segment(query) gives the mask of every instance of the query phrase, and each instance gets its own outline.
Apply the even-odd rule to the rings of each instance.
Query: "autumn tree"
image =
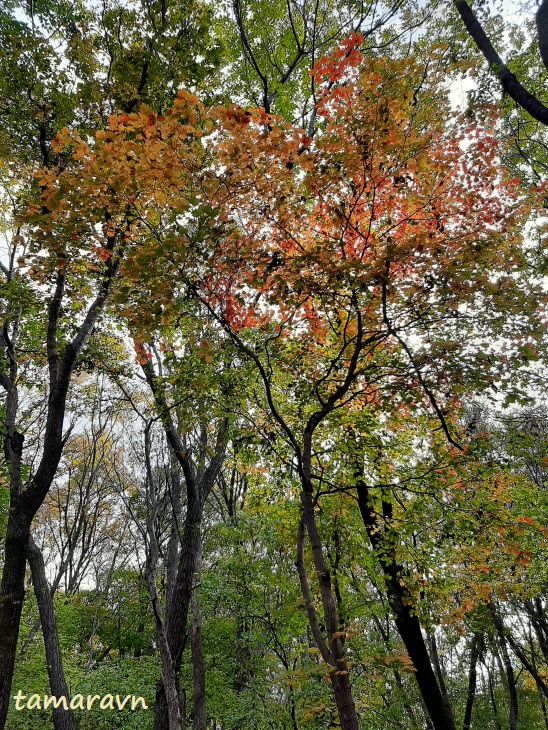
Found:
[[[348,630],[342,538],[351,539],[344,520],[323,518],[332,491],[354,500],[353,518],[361,515],[366,545],[363,561],[374,561],[381,599],[395,620],[414,674],[435,728],[455,727],[434,633],[425,622],[403,524],[421,512],[434,520],[426,499],[412,498],[401,484],[402,473],[417,481],[434,445],[442,455],[432,471],[439,480],[431,492],[448,500],[442,475],[466,463],[470,449],[455,413],[461,399],[486,389],[515,393],[527,363],[536,358],[540,326],[536,279],[525,280],[527,249],[522,246],[521,227],[530,215],[526,197],[500,167],[496,115],[452,117],[442,87],[446,66],[444,51],[429,49],[427,63],[363,57],[414,24],[409,14],[402,26],[389,27],[401,3],[379,6],[277,3],[269,11],[234,2],[233,17],[243,53],[227,71],[223,93],[255,98],[262,108],[208,107],[181,89],[173,103],[167,101],[182,80],[210,91],[208,73],[219,58],[220,46],[203,41],[217,19],[203,6],[144,1],[128,7],[107,2],[99,15],[85,5],[41,4],[40,14],[1,16],[7,59],[17,58],[23,34],[28,47],[1,84],[16,90],[1,140],[5,160],[17,149],[17,164],[4,163],[16,213],[5,217],[12,235],[5,273],[2,381],[6,392],[5,475],[11,486],[0,624],[4,713],[8,698],[32,519],[48,492],[71,440],[62,428],[75,368],[88,366],[87,344],[115,323],[134,338],[140,374],[149,389],[169,446],[174,471],[186,489],[183,541],[179,542],[180,505],[174,503],[166,559],[167,589],[164,627],[155,572],[162,545],[156,541],[160,507],[150,462],[140,475],[152,509],[144,534],[150,550],[147,574],[169,687],[159,687],[155,726],[167,726],[163,690],[171,692],[172,727],[185,722],[176,704],[206,500],[214,492],[238,417],[254,423],[268,461],[283,451],[286,470],[299,486],[301,511],[295,527],[297,576],[305,602],[309,629],[325,664],[343,728],[358,728],[356,669],[351,666],[355,639]],[[510,689],[514,681],[506,607],[493,600],[487,623],[470,640],[469,717],[475,692],[473,676],[488,636]],[[29,433],[17,399],[35,364],[48,372],[46,417],[33,462],[21,436]],[[268,630],[282,663],[292,654],[278,642],[286,629],[272,620]],[[220,496],[233,523],[237,494],[225,482]],[[62,52],[74,63],[57,78],[52,71]],[[395,646],[384,622],[376,630],[387,651]],[[14,180],[29,179],[38,160],[42,165],[35,187]],[[355,30],[332,55],[321,55],[350,29]],[[435,554],[439,546],[417,538],[421,550]],[[199,39],[189,65],[184,63],[194,35]],[[408,704],[405,717],[416,725],[416,708]],[[517,550],[506,530],[504,546]],[[234,83],[245,73],[245,91]],[[289,703],[295,728],[295,697]],[[511,717],[517,718],[517,688]],[[524,662],[541,655],[531,649]],[[447,565],[459,564],[447,551]],[[204,723],[203,702],[196,721]]]
[[[61,431],[69,386],[76,363],[106,304],[131,238],[137,218],[146,225],[141,208],[135,219],[131,210],[109,200],[112,190],[104,188],[90,208],[79,208],[84,227],[78,230],[56,225],[67,183],[59,182],[69,158],[61,140],[51,143],[60,127],[78,125],[84,136],[106,125],[107,115],[119,107],[127,113],[135,112],[143,100],[159,111],[166,106],[166,99],[183,80],[201,84],[218,64],[223,43],[206,41],[213,24],[212,11],[201,5],[165,2],[140,2],[129,8],[115,2],[104,3],[101,11],[82,2],[70,5],[47,2],[26,7],[15,3],[2,16],[2,78],[4,125],[1,139],[3,159],[12,158],[26,168],[16,187],[14,229],[8,267],[4,270],[7,285],[14,290],[13,280],[25,281],[27,293],[35,284],[26,285],[28,276],[39,283],[33,294],[51,286],[47,317],[41,317],[42,343],[47,342],[45,360],[49,369],[50,390],[43,460],[29,478],[33,490],[25,489],[18,474],[22,457],[21,425],[17,423],[18,348],[23,327],[19,294],[7,298],[16,303],[5,324],[7,415],[6,459],[12,470],[12,501],[6,548],[11,547],[13,529],[22,536],[22,545],[27,539],[30,522],[49,489],[66,440]],[[300,47],[297,57],[282,74],[285,82],[303,58],[314,63],[315,54],[354,23],[364,21],[358,8],[351,8],[341,24],[327,18],[331,9],[325,8],[320,29],[318,11],[312,19],[307,10],[292,40]],[[5,604],[5,636],[10,645],[5,650],[4,710],[9,688],[20,603],[15,586],[20,590],[22,565],[7,555],[6,570],[15,570],[11,580],[7,574],[3,593],[12,597]],[[37,162],[44,168],[37,182],[45,192],[24,223],[18,216],[33,185],[31,180]],[[104,240],[84,251],[69,246],[80,234],[90,243],[98,233],[97,226],[103,226]],[[391,9],[370,25],[376,28],[393,15]],[[8,164],[12,182],[24,168]],[[235,14],[241,38],[245,36],[241,12]],[[80,317],[76,328],[66,312],[70,311]],[[28,251],[28,232],[36,241],[34,250]],[[12,523],[20,513],[22,522],[15,530]],[[50,252],[44,259],[38,249],[42,247]],[[134,275],[142,263],[135,259]],[[87,279],[87,268],[96,274]]]
[[[63,421],[70,384],[76,363],[98,321],[117,276],[132,222],[118,218],[105,242],[109,260],[98,258],[98,267],[69,247],[74,232],[55,230],[56,202],[39,199],[34,210],[38,217],[31,221],[18,218],[30,196],[36,198],[37,185],[46,186],[45,179],[32,181],[37,164],[43,165],[50,182],[65,165],[62,147],[51,148],[51,140],[62,126],[79,124],[87,131],[103,127],[109,113],[120,105],[130,109],[146,97],[161,106],[168,73],[171,84],[203,76],[219,54],[203,49],[208,62],[197,64],[188,52],[190,43],[197,54],[201,51],[197,39],[206,37],[209,26],[208,13],[200,6],[145,2],[128,11],[117,3],[105,4],[101,13],[80,3],[70,5],[47,2],[18,8],[18,2],[2,14],[2,72],[1,76],[3,123],[1,150],[12,194],[14,213],[5,220],[12,230],[7,266],[3,266],[4,287],[20,293],[7,296],[2,343],[4,362],[1,380],[6,394],[5,456],[10,472],[10,510],[7,528],[0,619],[2,642],[0,649],[0,727],[5,723],[23,594],[24,554],[32,521],[52,484],[64,446]],[[22,426],[18,405],[21,382],[21,347],[30,334],[36,338],[31,348],[48,367],[49,388],[42,457],[30,474],[26,473]],[[35,235],[56,238],[45,268],[38,254],[39,284],[33,278],[31,256],[22,262],[30,241]],[[29,319],[21,305],[23,287],[39,298],[42,311],[35,312],[40,329],[26,330]],[[94,227],[112,221],[106,206],[94,221],[85,214],[89,226],[84,237],[90,242],[97,233]],[[85,281],[86,268],[91,264],[97,275]],[[42,237],[33,253],[47,244]],[[101,56],[95,51],[99,45],[107,52]]]
[[[243,175],[231,170],[228,184],[232,192],[227,215],[236,225],[223,261],[201,285],[202,299],[217,316],[239,347],[256,365],[264,385],[268,409],[293,448],[302,485],[303,520],[313,547],[328,634],[326,661],[334,666],[346,661],[337,643],[338,630],[329,576],[314,525],[315,473],[312,464],[318,459],[321,425],[338,409],[353,400],[380,414],[405,411],[410,406],[431,408],[452,447],[462,449],[448,416],[460,393],[484,387],[505,376],[501,367],[515,366],[531,352],[534,323],[520,325],[526,342],[500,357],[488,344],[491,328],[508,338],[510,331],[497,279],[512,289],[523,256],[518,225],[527,211],[516,209],[510,193],[512,183],[499,183],[494,140],[486,128],[454,127],[439,114],[435,121],[429,104],[444,104],[433,83],[425,85],[418,68],[402,79],[398,63],[386,64],[382,73],[375,62],[361,59],[352,37],[339,53],[319,63],[315,72],[326,86],[316,111],[322,122],[314,139],[263,113],[235,109],[224,112],[225,141],[219,158],[227,167],[237,153]],[[381,558],[398,626],[414,664],[425,703],[436,727],[453,727],[453,719],[438,687],[417,619],[413,617],[399,581],[400,567]],[[342,690],[337,700],[342,726],[355,727],[357,721]],[[366,526],[371,521],[371,538],[380,533],[368,496],[361,505]],[[295,405],[288,408],[279,391],[289,385]],[[346,683],[346,668],[332,678],[337,698],[337,682]],[[477,368],[483,357],[479,347],[490,350],[486,369]],[[390,525],[392,515],[383,508],[380,519]],[[518,281],[513,297],[527,296]],[[471,144],[465,153],[458,148],[463,137]],[[321,647],[315,616],[309,615]],[[471,348],[464,345],[464,333],[475,343]]]
[[[499,180],[495,144],[488,127],[431,113],[446,103],[434,77],[427,83],[418,65],[402,79],[401,62],[387,63],[381,72],[376,61],[361,59],[358,36],[351,36],[338,53],[319,62],[314,72],[323,91],[317,106],[318,132],[314,139],[267,113],[231,107],[207,111],[183,91],[165,119],[144,110],[112,120],[109,133],[98,135],[95,148],[73,135],[62,140],[75,146],[75,164],[65,176],[80,198],[66,211],[67,219],[101,189],[100,178],[106,179],[120,210],[126,200],[148,245],[128,255],[120,297],[125,317],[148,296],[164,318],[175,316],[189,294],[198,296],[261,374],[270,413],[292,446],[303,488],[303,523],[312,542],[318,575],[328,576],[314,515],[313,437],[341,406],[357,401],[378,414],[406,413],[410,405],[432,410],[452,447],[462,448],[448,416],[460,393],[504,382],[534,353],[535,309],[523,316],[521,303],[529,295],[518,277],[524,258],[518,225],[528,211],[513,195],[513,183]],[[356,724],[330,579],[320,581],[329,642],[324,645],[310,599],[310,620],[327,661],[333,668],[334,686],[343,723]],[[436,685],[419,626],[405,607],[417,643],[407,636],[411,658],[419,664],[418,651],[432,683],[423,685],[425,701],[437,724],[452,722]],[[185,162],[193,171],[192,183],[180,178],[180,139],[189,141]],[[183,278],[177,290],[165,276],[163,260],[178,268]],[[506,320],[507,293],[514,297],[513,309],[521,311],[519,325]],[[506,353],[497,352],[490,344],[493,330],[509,343]],[[293,405],[278,405],[279,392],[289,385]],[[197,140],[217,123],[219,132],[206,146]],[[406,606],[396,588],[391,608]],[[150,362],[145,348],[139,352],[145,366]],[[214,155],[219,168],[204,163]],[[143,308],[144,321],[156,310]],[[398,567],[386,580],[397,582]],[[306,575],[301,571],[302,588],[307,592]],[[178,219],[183,210],[194,219]],[[166,406],[158,401],[168,424]],[[108,172],[100,164],[108,156]]]

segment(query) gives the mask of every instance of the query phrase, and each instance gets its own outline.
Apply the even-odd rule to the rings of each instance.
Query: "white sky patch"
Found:
[[[464,111],[468,102],[468,92],[478,87],[477,86],[476,80],[469,76],[460,75],[458,78],[451,82],[449,89],[449,100],[452,110],[458,112]]]

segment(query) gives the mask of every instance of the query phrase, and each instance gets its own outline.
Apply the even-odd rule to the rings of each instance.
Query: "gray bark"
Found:
[[[42,554],[31,536],[27,546],[26,554],[31,572],[34,591],[38,607],[45,649],[47,670],[51,694],[56,697],[69,696],[63,669],[51,591],[46,577],[45,566]],[[71,709],[66,710],[62,707],[52,709],[52,717],[55,730],[73,730],[73,713]]]

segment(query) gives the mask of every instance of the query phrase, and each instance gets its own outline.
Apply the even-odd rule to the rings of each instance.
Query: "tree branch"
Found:
[[[499,79],[504,90],[513,100],[533,117],[544,125],[548,126],[548,108],[537,98],[527,91],[501,59],[466,0],[454,0],[454,5],[462,19],[468,32],[487,61],[491,70]],[[548,39],[546,35],[548,10],[543,3],[537,16],[537,25],[541,42],[541,53],[548,53]],[[544,63],[546,64],[545,56],[543,56]]]

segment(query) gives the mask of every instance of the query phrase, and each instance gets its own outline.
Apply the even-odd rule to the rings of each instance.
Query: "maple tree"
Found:
[[[86,280],[88,260],[77,255],[65,265],[77,248],[67,251],[61,228],[55,234],[55,204],[49,212],[42,201],[37,204],[46,218],[31,224],[57,240],[36,286],[21,258],[28,252],[28,229],[18,216],[30,198],[36,196],[35,167],[42,164],[52,177],[63,167],[63,150],[51,148],[51,140],[62,125],[78,125],[86,133],[104,126],[109,113],[121,106],[129,110],[145,98],[161,107],[168,84],[201,79],[218,64],[222,45],[206,48],[201,42],[209,36],[211,16],[207,8],[193,3],[143,2],[127,8],[116,2],[104,2],[102,9],[83,3],[60,3],[47,1],[39,3],[8,3],[0,15],[0,32],[2,39],[0,86],[2,93],[3,128],[0,143],[4,183],[10,191],[5,223],[13,231],[8,248],[8,264],[3,267],[3,300],[7,306],[2,342],[3,359],[2,383],[7,399],[4,444],[10,484],[10,502],[5,544],[5,558],[2,587],[2,645],[0,649],[0,727],[5,724],[24,591],[25,547],[29,540],[31,523],[52,484],[66,439],[62,432],[67,398],[74,370],[100,317],[120,264],[117,251],[95,279]],[[41,460],[30,474],[23,451],[26,426],[18,405],[27,357],[21,354],[29,345],[36,361],[48,366],[49,394]],[[56,727],[71,727],[69,713],[55,713]],[[112,239],[106,248],[113,252]],[[43,293],[50,288],[49,300]],[[202,51],[201,63],[195,60]]]
[[[109,264],[118,230],[124,252],[123,285],[116,297],[137,329],[146,330],[160,302],[163,320],[175,316],[188,291],[199,295],[239,347],[258,367],[271,413],[293,447],[302,484],[303,518],[299,545],[307,529],[318,575],[328,575],[314,517],[313,435],[336,408],[355,401],[379,413],[405,413],[412,402],[433,409],[450,444],[461,449],[446,414],[463,391],[485,387],[534,353],[536,308],[512,330],[505,313],[509,295],[523,303],[535,293],[523,289],[518,275],[524,256],[517,224],[528,212],[516,196],[515,183],[500,180],[490,122],[450,124],[446,115],[432,116],[432,103],[443,109],[443,96],[434,79],[426,87],[419,67],[392,61],[379,71],[378,61],[363,59],[358,49],[361,38],[354,34],[338,52],[317,64],[314,73],[324,86],[317,108],[318,131],[314,138],[262,110],[217,107],[207,111],[195,97],[182,91],[170,112],[159,117],[146,108],[111,119],[109,130],[97,133],[94,148],[75,134],[60,133],[54,148],[73,145],[73,162],[59,175],[43,172],[44,202],[57,215],[56,232],[64,224],[72,231],[76,217],[89,227],[108,213],[104,245],[90,244],[90,254]],[[332,679],[343,726],[357,727],[330,580],[320,582],[329,643],[323,644],[310,598],[309,617],[317,640],[333,668]],[[276,405],[277,370],[291,378],[296,406],[285,416]],[[408,615],[417,644],[408,636],[411,657],[416,664],[423,649],[418,624]],[[165,276],[165,259],[183,275],[178,294]],[[487,344],[496,328],[509,346],[500,354]],[[396,603],[398,567],[391,576],[393,609]],[[465,348],[460,343],[473,334],[475,347]],[[145,369],[150,358],[143,348],[139,356]],[[370,508],[367,495],[362,505],[365,522]],[[307,594],[307,580],[301,564],[301,586]],[[143,298],[154,303],[145,310]],[[491,318],[486,332],[485,311]]]
[[[147,328],[142,296],[155,299],[172,285],[163,275],[162,256],[184,273],[188,290],[198,294],[261,372],[271,412],[293,445],[303,486],[306,527],[315,547],[316,571],[326,575],[313,516],[312,436],[316,428],[339,404],[355,400],[373,409],[405,411],[411,402],[429,404],[450,442],[459,448],[446,414],[461,392],[502,380],[501,365],[507,370],[534,354],[535,308],[529,323],[520,321],[519,332],[508,330],[506,292],[519,301],[531,295],[516,276],[524,256],[516,223],[527,213],[523,203],[517,202],[512,183],[501,181],[495,164],[495,142],[485,125],[452,131],[442,114],[433,120],[429,104],[443,102],[434,85],[422,92],[420,69],[401,78],[401,64],[392,62],[380,73],[376,62],[361,59],[358,36],[351,36],[340,52],[318,64],[315,73],[326,85],[317,113],[322,122],[314,139],[265,112],[228,107],[205,111],[196,98],[182,92],[174,108],[163,118],[146,109],[112,120],[109,132],[99,133],[96,151],[73,135],[59,138],[59,145],[70,142],[83,165],[63,174],[67,191],[77,191],[79,201],[65,207],[70,221],[78,204],[90,210],[90,196],[110,205],[115,216],[131,210],[133,224],[150,245],[129,252],[123,278],[134,290],[139,279],[139,327]],[[263,364],[260,349],[291,377],[295,393],[311,390],[319,408],[311,411],[311,401],[286,418],[276,407],[272,365]],[[506,341],[515,340],[503,354],[458,347],[473,330],[477,348],[486,348],[495,322]],[[330,617],[328,640],[338,648],[331,664],[344,664],[344,650],[336,644],[337,621],[329,584],[323,583],[324,610]],[[185,162],[194,174],[181,181],[180,138],[191,141]],[[206,134],[220,124],[220,137],[204,145],[195,123],[199,116]],[[163,317],[172,316],[181,299],[161,300]],[[183,225],[176,219],[183,211],[194,216],[194,223]],[[264,328],[267,336],[256,349],[253,336]],[[340,710],[348,705],[348,686],[341,691]],[[334,682],[345,686],[347,674],[343,666]],[[218,173],[211,165],[212,153],[222,166]],[[305,424],[301,438],[293,435],[300,422]],[[492,318],[485,333],[485,308]],[[214,260],[208,250],[210,240],[216,248]],[[195,259],[187,260],[188,248],[194,247]],[[467,139],[468,150],[460,149],[460,139]],[[108,258],[108,249],[100,248],[99,257]],[[141,269],[146,263],[148,275],[144,282]],[[351,708],[348,723],[358,721]],[[224,241],[220,256],[217,241]],[[109,168],[100,164],[108,156]]]
[[[465,154],[459,148],[459,137],[426,109],[433,98],[420,93],[420,72],[413,74],[407,58],[403,80],[397,63],[385,64],[382,73],[376,62],[366,60],[357,72],[344,71],[360,64],[355,38],[350,38],[347,46],[315,69],[325,81],[325,95],[318,105],[318,116],[325,120],[313,140],[259,111],[227,110],[226,115],[227,140],[220,159],[227,165],[238,154],[240,175],[230,170],[231,199],[228,215],[239,222],[223,262],[218,256],[219,274],[206,280],[203,297],[261,373],[270,411],[294,448],[301,480],[304,517],[316,552],[326,618],[333,610],[325,585],[328,581],[313,523],[314,481],[312,435],[335,408],[353,400],[382,414],[425,402],[435,412],[450,443],[460,448],[445,416],[460,393],[486,385],[530,350],[526,342],[509,353],[489,357],[487,370],[467,370],[462,343],[473,320],[479,348],[485,323],[481,309],[487,299],[491,331],[497,318],[507,328],[504,297],[491,279],[501,277],[506,265],[499,256],[507,245],[505,286],[513,289],[513,298],[528,296],[511,274],[523,259],[519,240],[510,233],[515,210],[510,183],[499,183],[493,140],[485,128],[461,132],[471,143]],[[420,662],[425,670],[423,696],[437,727],[451,727],[450,714],[436,688],[418,624],[401,602],[406,594],[398,586],[399,567],[386,563],[386,574],[402,633],[421,683]],[[279,386],[273,361],[289,374],[297,408],[281,413],[277,399]],[[367,495],[361,503],[373,539],[378,529]],[[535,323],[518,326],[522,335],[535,337]],[[481,361],[485,354],[471,348],[469,363]],[[265,331],[259,346],[248,332]],[[337,630],[333,619],[328,636],[330,645]],[[381,519],[391,522],[389,511]],[[451,357],[458,351],[459,364]]]

